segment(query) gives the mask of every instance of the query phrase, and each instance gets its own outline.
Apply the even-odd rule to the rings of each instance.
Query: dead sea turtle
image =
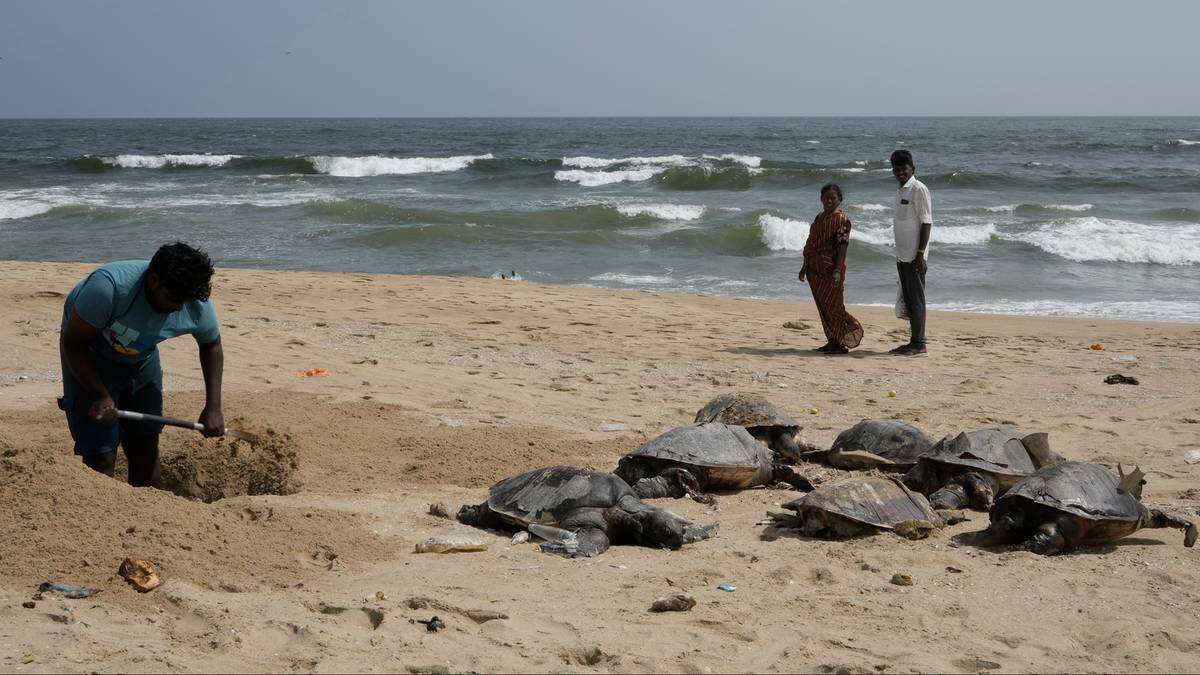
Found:
[[[731,490],[784,482],[802,490],[812,490],[812,484],[789,467],[777,461],[770,449],[758,441],[744,427],[719,423],[704,423],[675,428],[653,439],[626,455],[620,460],[615,473],[631,485],[638,496],[644,498],[689,496],[698,501],[710,503],[713,499],[702,492],[709,490]]]
[[[674,549],[711,536],[716,532],[717,524],[703,526],[642,502],[625,481],[615,475],[564,466],[554,466],[531,471],[499,481],[490,488],[488,501],[477,505],[463,505],[456,517],[463,524],[496,529],[537,529],[539,536],[549,530],[563,536],[542,545],[542,550],[572,557],[594,556],[603,552],[612,544],[629,544]],[[564,536],[573,531],[574,537]]]
[[[903,477],[907,486],[929,496],[930,503],[936,509],[957,509],[967,505],[974,509],[989,510],[996,498],[1019,481],[1041,468],[1062,460],[1061,456],[1050,450],[1047,433],[1038,433],[1022,436],[1008,426],[967,432],[941,438],[928,453],[920,457],[914,467]]]
[[[762,396],[740,393],[720,395],[697,412],[694,422],[699,423],[717,422],[745,427],[749,433],[788,461],[796,462],[803,450],[816,450],[814,446],[807,445],[800,439],[801,425],[796,419],[784,413]]]
[[[874,420],[864,419],[838,435],[830,449],[805,452],[801,455],[802,459],[821,462],[841,469],[868,469],[877,468],[883,470],[905,471],[914,465],[919,457],[929,452],[934,444],[932,438],[914,426],[896,420]]]
[[[783,508],[795,511],[800,531],[806,535],[825,538],[844,538],[890,530],[911,539],[923,538],[943,523],[941,516],[933,510],[924,496],[907,488],[898,477],[874,475],[852,477],[835,483],[823,484],[805,496],[783,505]]]
[[[1197,537],[1197,525],[1181,517],[1144,506],[1140,500],[1144,481],[1140,468],[1127,475],[1118,465],[1119,476],[1099,464],[1064,461],[1040,470],[1019,482],[998,499],[990,514],[991,525],[974,539],[976,543],[987,545],[1026,541],[1030,549],[1039,554],[1050,555],[1081,545],[1109,542],[1126,536],[1140,529],[1173,527],[1185,530],[1184,546],[1193,547]]]

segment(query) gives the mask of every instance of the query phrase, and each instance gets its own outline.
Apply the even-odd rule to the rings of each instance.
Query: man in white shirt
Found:
[[[925,328],[925,278],[927,266],[925,259],[932,229],[932,208],[929,190],[923,183],[915,178],[915,167],[911,153],[906,150],[896,150],[890,157],[893,174],[900,185],[896,195],[893,225],[897,263],[902,296],[910,323],[911,335],[909,343],[891,350],[892,355],[921,356],[927,354]]]

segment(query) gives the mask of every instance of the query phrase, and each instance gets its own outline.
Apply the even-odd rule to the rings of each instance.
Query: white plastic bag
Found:
[[[896,289],[896,297],[894,307],[895,316],[899,319],[908,319],[908,313],[902,290],[902,287],[899,280],[897,280]]]

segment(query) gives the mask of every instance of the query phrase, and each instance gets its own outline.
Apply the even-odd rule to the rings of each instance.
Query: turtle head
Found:
[[[678,551],[687,540],[685,529],[689,522],[662,509],[650,508],[631,511],[613,507],[606,515],[608,522],[618,530],[617,535],[620,539],[639,545],[656,548],[667,548]]]
[[[456,519],[463,524],[474,526],[479,526],[482,521],[482,517],[487,505],[486,503],[478,505],[463,505],[456,515]]]

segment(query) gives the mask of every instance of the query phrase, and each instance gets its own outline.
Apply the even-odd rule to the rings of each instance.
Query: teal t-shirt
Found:
[[[185,302],[181,310],[168,313],[160,313],[150,304],[144,284],[149,261],[143,260],[115,261],[103,265],[77,284],[65,301],[62,328],[65,332],[72,311],[87,323],[102,330],[90,347],[95,356],[110,362],[128,365],[138,365],[155,356],[158,342],[185,334],[193,334],[200,344],[209,344],[219,339],[219,326],[211,300]]]

